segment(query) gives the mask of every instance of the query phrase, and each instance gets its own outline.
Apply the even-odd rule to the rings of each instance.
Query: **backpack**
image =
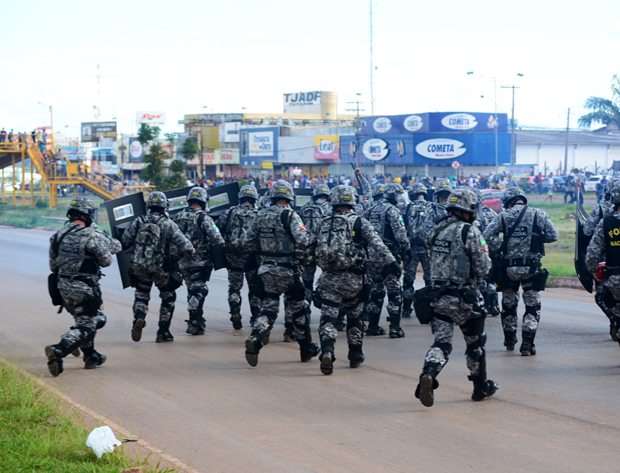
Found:
[[[136,273],[155,274],[164,272],[164,254],[162,246],[162,241],[163,237],[161,228],[158,221],[154,222],[149,221],[146,217],[141,217],[138,231],[136,235],[132,260],[132,271]]]
[[[428,229],[427,222],[429,218],[427,206],[413,203],[408,205],[404,218],[407,231],[410,241],[419,244],[424,242],[426,233]]]
[[[226,239],[229,247],[232,250],[240,252],[243,250],[244,243],[246,240],[246,235],[251,227],[257,213],[256,209],[251,208],[237,207],[229,212],[225,228]]]
[[[323,209],[320,205],[316,204],[311,204],[304,206],[301,210],[300,215],[304,223],[308,229],[312,233],[316,233],[320,224],[321,224],[321,220],[325,215]]]
[[[360,242],[359,237],[361,233],[361,218],[357,216],[352,224],[351,219],[340,215],[333,214],[322,220],[317,237],[316,252],[317,265],[324,271],[337,272],[351,270],[363,270],[364,254]]]

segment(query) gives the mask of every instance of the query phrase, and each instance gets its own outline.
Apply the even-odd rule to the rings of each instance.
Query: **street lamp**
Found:
[[[502,88],[507,89],[509,88],[512,89],[512,94],[511,117],[511,164],[515,165],[516,161],[516,139],[515,130],[516,126],[515,121],[515,89],[519,88],[517,85],[513,84],[509,86],[502,86]],[[514,75],[518,78],[524,77],[523,73],[518,72]]]
[[[494,126],[494,145],[495,165],[495,169],[496,175],[499,171],[499,153],[498,130],[497,103],[497,78],[494,76],[490,78],[493,82],[494,100],[494,117],[495,121]],[[467,71],[466,75],[471,77],[475,75],[475,71]]]

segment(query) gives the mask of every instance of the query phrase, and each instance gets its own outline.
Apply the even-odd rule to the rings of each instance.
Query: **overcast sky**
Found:
[[[118,118],[120,132],[134,131],[136,110],[167,112],[169,129],[181,129],[177,123],[184,113],[217,112],[281,112],[283,92],[310,90],[334,90],[339,94],[340,110],[361,91],[369,106],[369,21],[368,0],[205,0],[147,1],[21,0],[5,2],[1,8],[0,49],[0,127],[28,129],[49,123],[47,108],[37,103],[53,104],[55,127],[77,134],[80,122],[92,120],[94,103],[101,107],[101,119]],[[430,2],[418,0],[374,0],[376,115],[433,111],[493,111],[493,76],[499,86],[518,83],[516,115],[521,125],[563,127],[568,106],[579,116],[584,99],[590,95],[609,96],[611,76],[620,70],[620,2],[612,0],[567,1],[541,0],[447,0]],[[510,113],[510,90],[497,88],[498,111]],[[98,94],[97,63],[101,68],[101,86]]]

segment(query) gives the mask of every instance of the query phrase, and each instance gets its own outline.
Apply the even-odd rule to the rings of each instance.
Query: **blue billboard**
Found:
[[[407,136],[342,136],[340,140],[340,161],[361,165],[378,164],[401,166],[449,166],[456,160],[463,166],[491,166],[496,164],[496,141],[497,143],[497,164],[510,164],[511,139],[509,133],[419,133]]]
[[[280,130],[279,127],[253,127],[240,130],[240,164],[244,166],[260,167],[262,162],[269,161],[276,161],[278,154],[278,142]]]

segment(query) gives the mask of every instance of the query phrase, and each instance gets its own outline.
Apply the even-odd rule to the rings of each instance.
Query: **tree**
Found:
[[[156,126],[152,127],[147,124],[143,123],[140,126],[137,137],[139,142],[144,146],[152,141],[157,139],[160,132],[160,128]]]
[[[145,167],[140,176],[145,180],[149,182],[158,189],[162,188],[166,180],[163,173],[164,169],[164,160],[168,158],[168,155],[159,143],[155,143],[150,146],[149,150],[144,157]]]
[[[620,76],[614,75],[612,81],[612,98],[607,98],[592,96],[587,99],[584,105],[586,109],[592,110],[590,112],[580,117],[577,123],[583,127],[589,127],[593,124],[600,123],[611,128],[620,129]]]
[[[185,164],[183,161],[175,159],[170,163],[169,170],[171,174],[166,178],[165,183],[165,189],[172,189],[181,187],[185,187],[187,184],[185,170]]]
[[[170,151],[171,157],[172,159],[176,159],[176,146],[177,138],[175,134],[173,133],[166,133],[165,135],[167,140],[170,147]]]
[[[186,160],[191,160],[197,155],[199,151],[196,139],[195,137],[187,137],[184,142],[182,148],[181,152],[183,156]]]

